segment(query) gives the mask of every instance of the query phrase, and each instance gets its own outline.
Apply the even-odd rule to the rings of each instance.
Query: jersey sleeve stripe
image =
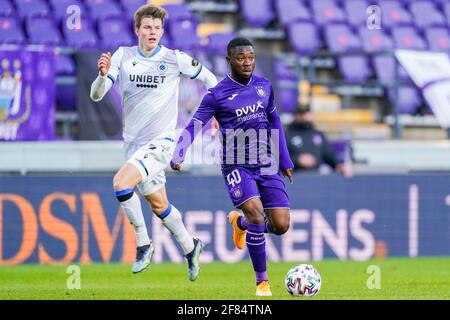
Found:
[[[107,77],[111,80],[114,85],[115,81],[115,80],[113,76],[109,74],[107,74]]]
[[[196,74],[189,79],[194,79],[199,75],[201,71],[203,66],[201,64]]]

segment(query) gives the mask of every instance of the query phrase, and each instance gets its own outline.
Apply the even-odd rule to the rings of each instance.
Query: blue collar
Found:
[[[150,58],[156,55],[161,49],[161,45],[158,45],[155,49],[150,56],[146,56],[140,49],[138,45],[137,48],[137,50],[139,55],[145,58]]]

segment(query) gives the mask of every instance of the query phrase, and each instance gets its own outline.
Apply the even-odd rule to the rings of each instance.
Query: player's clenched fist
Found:
[[[98,61],[98,68],[101,76],[106,76],[108,72],[111,65],[111,53],[109,52],[105,53],[103,53]]]

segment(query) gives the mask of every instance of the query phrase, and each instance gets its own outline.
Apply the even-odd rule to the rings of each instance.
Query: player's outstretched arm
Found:
[[[94,81],[91,86],[90,96],[92,100],[96,102],[100,101],[111,87],[112,85],[112,81],[107,79],[107,75],[109,70],[111,66],[111,53],[110,52],[106,53],[103,53],[98,61],[98,69],[99,73],[97,77]]]

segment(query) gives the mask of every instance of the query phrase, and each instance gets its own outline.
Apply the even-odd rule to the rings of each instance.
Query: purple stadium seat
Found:
[[[16,18],[10,17],[0,17],[0,44],[23,44],[25,41],[25,36],[21,28],[19,23]]]
[[[74,75],[76,74],[76,67],[73,59],[71,56],[63,54],[57,54],[55,55],[56,59],[56,74],[61,76]]]
[[[135,41],[130,31],[128,23],[124,19],[120,18],[102,18],[98,20],[98,32],[101,39],[102,48],[115,49],[120,46],[132,46]]]
[[[298,93],[297,89],[278,88],[277,93],[279,97],[277,103],[280,107],[282,112],[286,112],[290,113],[294,112],[298,104]]]
[[[204,49],[209,52],[224,55],[226,55],[228,42],[234,38],[236,37],[236,33],[232,32],[222,32],[218,33],[215,33],[209,34],[207,38],[208,42],[206,46],[204,46]]]
[[[18,15],[22,18],[28,17],[39,16],[46,16],[50,14],[50,8],[49,8],[47,3],[43,0],[15,0]]]
[[[344,52],[357,50],[361,48],[360,40],[352,31],[348,25],[341,24],[339,25],[331,25],[325,26],[324,31],[324,37],[328,47],[331,52]]]
[[[443,27],[430,27],[432,28],[428,28],[425,32],[426,40],[427,40],[429,49],[433,51],[449,51],[450,49],[450,35],[449,30]]]
[[[9,0],[0,0],[0,16],[6,17],[8,16],[12,16],[15,14],[15,10],[13,6]]]
[[[182,4],[169,4],[163,5],[164,9],[168,12],[168,21],[175,22],[175,21],[186,20],[195,20],[195,18],[194,14],[190,11],[188,6],[185,4],[180,3]]]
[[[58,110],[65,110],[76,111],[77,91],[76,85],[70,84],[56,84],[56,103]],[[71,56],[62,54],[56,54],[56,72],[57,76],[76,76],[76,67],[73,59]]]
[[[322,45],[317,27],[314,23],[308,22],[296,22],[288,25],[288,33],[289,41],[293,47],[296,52],[301,55],[309,55],[315,53],[321,49]]]
[[[386,85],[392,85],[396,81],[395,77],[395,73],[396,61],[394,57],[390,55],[381,55],[373,57],[372,61],[375,71],[377,78],[381,84]],[[412,83],[411,79],[404,68],[399,64],[399,77],[400,81],[408,83]]]
[[[393,26],[402,25],[411,25],[413,22],[411,15],[403,6],[401,2],[394,0],[382,0],[378,2],[381,9],[381,23],[382,27],[386,27],[389,28]]]
[[[84,6],[81,2],[81,0],[49,0],[49,2],[51,6],[53,17],[58,21],[60,21],[66,17],[68,17],[67,10],[68,6],[75,5],[79,7],[81,12],[86,12]]]
[[[280,22],[284,27],[291,23],[301,21],[311,21],[312,17],[309,10],[301,0],[275,0],[275,4],[276,10],[278,14],[278,18]]]
[[[399,110],[398,110],[400,114],[414,114],[417,110],[418,107],[422,104],[422,100],[419,92],[417,88],[410,86],[401,86],[399,89],[398,106]],[[395,91],[392,89],[388,89],[388,97],[393,104],[395,100]]]
[[[40,44],[53,46],[57,46],[61,44],[62,38],[61,34],[55,23],[52,18],[46,17],[29,17],[26,22],[26,28],[30,44]]]
[[[372,70],[370,65],[369,60],[366,56],[362,55],[358,55],[346,55],[338,58],[338,67],[346,82],[351,83],[363,83],[367,81],[372,75]]]
[[[274,20],[275,16],[272,6],[272,0],[240,0],[240,5],[241,11],[246,21],[250,26],[255,27],[264,27]]]
[[[337,5],[334,0],[315,0],[311,1],[311,5],[315,21],[320,25],[323,25],[331,23],[340,22],[345,22],[346,17],[343,11]]]
[[[365,26],[361,26],[358,30],[364,51],[369,52],[377,52],[389,50],[393,48],[394,46],[393,42],[388,35],[387,35],[380,29],[376,29],[370,30]]]
[[[80,48],[95,48],[98,44],[98,39],[96,34],[90,21],[86,20],[87,19],[82,19],[79,28],[72,29],[68,29],[68,28],[64,23],[63,28],[63,32],[66,42],[66,44],[77,49]]]
[[[442,3],[442,9],[444,13],[447,24],[450,24],[450,2],[446,1]]]
[[[414,27],[403,26],[399,26],[392,29],[392,35],[394,42],[395,47],[399,49],[426,49],[426,44],[417,31]]]
[[[366,10],[369,5],[367,1],[368,0],[344,0],[343,4],[348,21],[351,25],[356,26],[365,25],[367,20],[367,15]]]
[[[288,80],[297,81],[298,77],[295,71],[286,64],[284,60],[280,59],[276,59],[274,63],[275,75],[278,81],[279,80]]]
[[[431,1],[415,1],[410,3],[410,10],[413,16],[415,25],[420,28],[423,28],[431,26],[441,26],[445,25],[445,20],[443,14],[437,10],[435,4]]]
[[[354,51],[360,51],[362,47],[359,37],[353,33],[348,25],[326,25],[324,31],[325,40],[330,51],[333,52],[342,53]],[[370,67],[368,58],[360,54],[352,54],[340,57],[337,59],[339,68],[345,80],[354,83],[361,83],[366,81],[372,74]]]
[[[143,5],[147,4],[147,0],[120,0],[120,2],[122,6],[125,10],[126,15],[127,19],[132,19],[134,18],[134,14],[139,7]]]
[[[171,34],[172,45],[182,50],[195,50],[200,48],[200,41],[196,33],[196,23],[190,20],[179,20],[175,21],[169,20],[169,29],[172,31]]]
[[[123,12],[121,8],[115,1],[111,0],[84,0],[89,10],[90,17],[95,20],[107,18],[112,17],[123,17]]]

